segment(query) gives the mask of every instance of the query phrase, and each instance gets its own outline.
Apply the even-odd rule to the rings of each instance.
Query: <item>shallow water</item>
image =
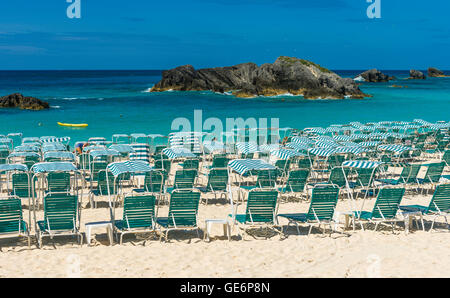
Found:
[[[404,80],[408,75],[408,71],[385,71],[390,75],[394,75],[399,79],[386,83],[364,83],[361,87],[364,93],[372,94],[373,98],[361,100],[305,100],[300,97],[282,96],[271,98],[239,99],[232,96],[205,92],[176,92],[150,93],[144,92],[160,79],[161,71],[1,71],[0,76],[0,95],[18,92],[48,101],[52,107],[50,110],[37,112],[8,109],[0,109],[1,124],[0,133],[21,132],[26,136],[36,136],[51,135],[72,137],[72,141],[84,140],[92,136],[102,136],[108,139],[115,133],[159,133],[166,134],[171,131],[171,122],[177,117],[193,118],[194,109],[202,109],[204,118],[215,117],[225,120],[227,118],[279,118],[280,127],[294,127],[299,128],[357,121],[363,122],[389,120],[411,121],[416,118],[421,118],[431,122],[442,120],[450,120],[450,78],[431,78],[421,81]],[[89,128],[80,129],[59,127],[56,122],[79,123],[89,123]],[[343,76],[352,77],[362,71],[336,71]],[[409,86],[409,88],[391,88],[393,84]]]

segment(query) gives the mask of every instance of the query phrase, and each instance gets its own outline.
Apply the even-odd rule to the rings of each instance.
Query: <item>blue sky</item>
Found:
[[[66,17],[67,0],[13,0],[0,3],[0,69],[165,69],[184,64],[191,64],[197,67],[225,66],[250,61],[260,64],[274,61],[280,55],[294,56],[311,60],[332,69],[363,69],[375,67],[382,69],[423,69],[433,66],[450,70],[450,61],[447,57],[450,52],[450,2],[442,0],[427,1],[409,0],[381,0],[382,19],[368,19],[365,12],[369,4],[364,0],[177,0],[165,1],[141,0],[81,0],[82,19],[70,19]]]

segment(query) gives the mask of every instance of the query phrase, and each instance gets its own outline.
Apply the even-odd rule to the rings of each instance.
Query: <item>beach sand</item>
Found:
[[[116,244],[110,246],[104,229],[94,230],[95,238],[93,245],[80,247],[73,238],[69,237],[46,240],[43,249],[37,249],[34,239],[30,250],[25,239],[17,244],[16,240],[1,240],[0,267],[0,277],[450,277],[448,269],[450,265],[450,233],[444,224],[438,225],[435,231],[429,232],[413,229],[411,234],[406,235],[403,227],[400,223],[394,234],[390,228],[385,227],[375,231],[350,230],[344,231],[340,227],[337,233],[323,235],[320,230],[316,230],[308,237],[306,225],[301,228],[302,235],[298,236],[295,228],[289,228],[287,238],[274,233],[269,239],[248,237],[242,241],[234,230],[230,243],[223,235],[222,226],[218,225],[213,226],[211,243],[198,238],[196,232],[175,231],[169,234],[169,242],[159,242],[159,238],[151,233],[138,236],[126,235],[122,245]],[[204,219],[225,218],[230,212],[230,205],[220,201],[211,200],[207,207],[202,203],[199,210],[199,226],[204,229]],[[104,203],[96,209],[87,208],[82,210],[82,232],[87,221],[109,220],[109,211],[106,207],[106,198],[102,198]],[[303,202],[280,203],[279,212],[306,212],[310,203]],[[402,204],[420,203],[427,205],[432,195],[412,197],[408,195],[403,200]],[[348,211],[350,207],[348,199],[338,203],[338,211]],[[164,205],[159,211],[160,216],[166,216],[168,207]],[[374,203],[373,199],[366,203],[365,209],[370,210]],[[117,218],[121,217],[121,207],[117,211]],[[39,210],[38,220],[44,215]],[[241,205],[239,211],[244,211],[245,205]],[[280,224],[285,225],[285,221],[281,220]],[[24,210],[25,217],[28,211]]]

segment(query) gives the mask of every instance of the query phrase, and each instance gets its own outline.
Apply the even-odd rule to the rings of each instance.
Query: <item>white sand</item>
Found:
[[[170,242],[166,243],[162,242],[150,234],[145,236],[147,240],[130,235],[126,236],[123,245],[116,244],[110,247],[104,230],[96,230],[97,235],[94,245],[89,247],[85,244],[80,248],[72,238],[47,240],[43,249],[38,249],[34,243],[29,251],[24,240],[17,245],[15,240],[2,240],[0,258],[0,277],[186,277],[449,277],[450,255],[450,233],[442,223],[433,233],[414,230],[409,235],[405,235],[403,227],[399,226],[394,235],[389,228],[384,228],[376,232],[359,230],[334,233],[331,237],[315,230],[310,236],[306,236],[306,227],[301,229],[302,235],[297,236],[295,228],[290,229],[288,239],[276,235],[268,239],[255,239],[250,236],[241,241],[234,230],[232,242],[222,236],[222,226],[214,226],[212,241],[208,243],[198,238],[195,232],[175,232],[169,234]],[[211,203],[207,206],[201,204],[199,212],[199,223],[203,229],[205,218],[224,218],[230,211],[230,205]],[[104,206],[97,209],[82,209],[82,231],[86,222],[102,220],[109,220],[109,210]],[[280,204],[280,213],[306,211],[310,203],[293,202]],[[413,201],[408,197],[404,198],[403,204],[417,203],[428,204],[431,196],[415,197]],[[350,208],[347,201],[339,201],[338,210],[346,211]],[[168,208],[166,206],[160,210],[160,216],[166,216]],[[366,205],[368,211],[373,205],[374,199]],[[38,218],[42,218],[42,212],[39,212]],[[118,217],[122,214],[119,208]]]

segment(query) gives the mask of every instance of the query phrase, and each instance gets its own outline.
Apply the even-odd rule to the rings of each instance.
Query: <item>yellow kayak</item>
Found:
[[[66,127],[78,127],[76,128],[88,127],[88,124],[73,124],[65,123],[57,122],[58,125]]]

